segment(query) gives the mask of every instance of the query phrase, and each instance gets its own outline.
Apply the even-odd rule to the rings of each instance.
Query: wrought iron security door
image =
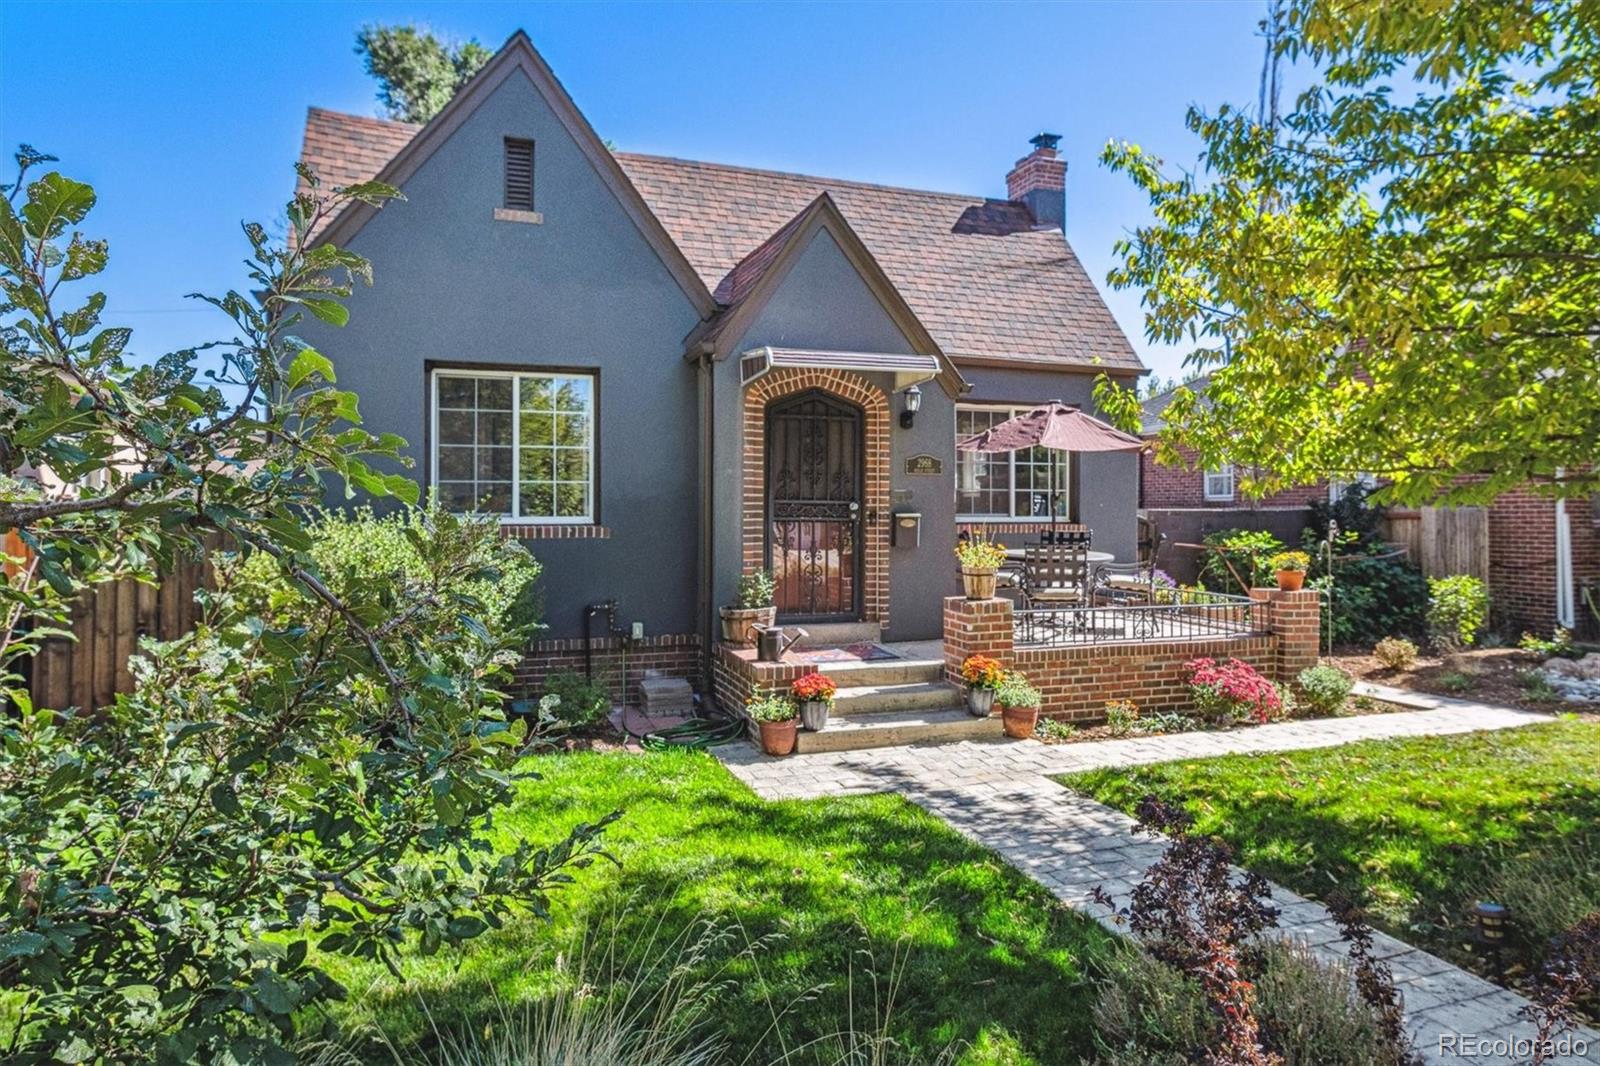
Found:
[[[861,410],[819,391],[809,391],[769,406],[766,433],[767,564],[775,576],[778,617],[790,622],[854,621],[861,617],[860,545],[862,541],[863,421]]]

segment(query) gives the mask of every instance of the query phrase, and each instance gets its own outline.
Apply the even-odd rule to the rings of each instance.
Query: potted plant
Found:
[[[971,601],[992,598],[995,594],[997,571],[1006,558],[1004,545],[990,540],[986,535],[979,533],[957,542],[956,552],[961,568],[965,596]]]
[[[791,686],[791,699],[799,705],[801,726],[808,731],[820,731],[826,726],[837,689],[835,682],[824,674],[813,671],[797,679]]]
[[[1037,724],[1042,700],[1039,690],[1031,685],[1023,673],[1013,671],[1006,673],[997,690],[995,698],[1000,705],[1004,732],[1007,736],[1017,739],[1024,739],[1032,735]]]
[[[784,756],[792,752],[796,744],[798,719],[794,703],[788,696],[773,692],[753,696],[746,705],[747,715],[757,723],[761,750],[767,755]]]
[[[723,641],[738,646],[753,646],[756,641],[755,625],[771,626],[776,624],[776,609],[774,605],[775,583],[771,573],[763,569],[744,573],[739,580],[736,605],[720,608]]]
[[[1301,589],[1310,563],[1310,555],[1301,551],[1285,551],[1270,557],[1268,564],[1275,572],[1279,589],[1285,591],[1295,591]]]
[[[1001,663],[992,657],[974,653],[964,660],[961,667],[961,675],[967,686],[966,699],[968,712],[976,717],[988,717],[992,712],[997,690],[1005,677],[1005,672]]]

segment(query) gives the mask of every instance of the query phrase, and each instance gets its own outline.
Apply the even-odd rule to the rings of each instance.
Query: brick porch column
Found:
[[[1276,679],[1284,683],[1292,683],[1301,670],[1318,663],[1321,640],[1321,595],[1315,590],[1284,591],[1274,588],[1252,588],[1249,593],[1257,609],[1267,611],[1266,625],[1273,635],[1277,646],[1275,655]]]
[[[995,658],[1008,670],[1014,663],[1014,636],[1012,606],[1011,600],[1000,598],[969,600],[960,595],[945,598],[943,606],[943,645],[946,677],[957,685],[961,683],[961,664],[969,655],[982,654]]]

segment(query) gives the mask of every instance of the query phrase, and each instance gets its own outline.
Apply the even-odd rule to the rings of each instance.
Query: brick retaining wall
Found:
[[[1198,657],[1242,659],[1273,680],[1291,682],[1302,669],[1317,662],[1321,623],[1318,595],[1315,591],[1285,592],[1274,589],[1250,590],[1260,634],[1221,639],[1089,644],[1059,647],[1014,647],[1012,602],[1003,598],[973,601],[951,596],[944,602],[944,644],[947,677],[960,684],[960,664],[968,654],[986,654],[1027,675],[1044,696],[1043,713],[1052,718],[1082,721],[1102,720],[1107,700],[1132,699],[1145,711],[1180,711],[1192,709],[1183,666]]]

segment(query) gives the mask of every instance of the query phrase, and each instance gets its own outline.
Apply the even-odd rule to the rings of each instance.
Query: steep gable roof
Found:
[[[945,355],[958,363],[1138,373],[1145,369],[1059,229],[1041,229],[1024,203],[606,150],[521,30],[432,122],[422,127],[310,108],[302,157],[335,186],[376,177],[399,184],[511,68],[526,71],[704,316],[732,297],[719,288],[741,284],[736,269],[753,270],[781,230],[825,192],[883,273]],[[323,231],[331,240],[347,241],[374,209],[357,206],[346,211]]]
[[[1033,363],[1139,373],[1143,366],[1059,230],[1035,230],[1032,212],[1022,203],[619,152],[617,158],[709,287],[715,289],[735,266],[821,193],[827,193],[944,351],[959,363]]]
[[[647,241],[704,317],[717,306],[687,259],[568,95],[524,32],[519,29],[434,118],[419,128],[395,122],[412,133],[372,177],[400,187],[507,78],[519,71],[526,75]],[[345,126],[356,134],[354,146],[338,147],[327,138],[336,125],[330,112],[315,110],[308,117],[304,161],[322,171],[351,173],[382,148],[386,135],[374,133],[374,125],[382,120],[356,118]],[[345,245],[379,209],[365,204],[350,204],[319,233],[320,238]],[[403,130],[394,130],[394,140],[398,141]]]
[[[918,353],[938,356],[941,367],[939,383],[952,397],[966,391],[968,385],[841,213],[829,193],[823,192],[731,270],[716,286],[717,299],[727,306],[686,338],[687,354],[708,349],[715,358],[726,358],[778,288],[817,234],[827,232],[881,306]]]

